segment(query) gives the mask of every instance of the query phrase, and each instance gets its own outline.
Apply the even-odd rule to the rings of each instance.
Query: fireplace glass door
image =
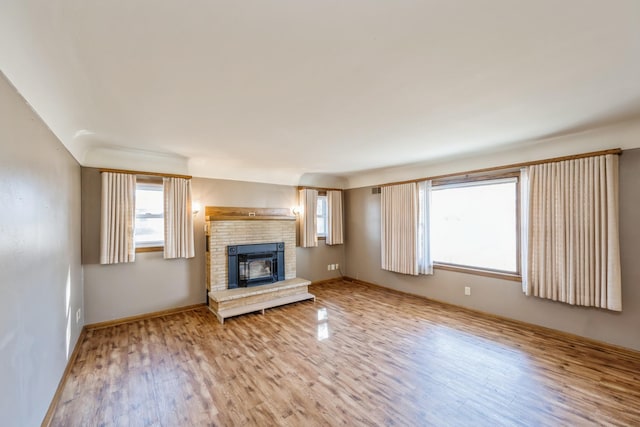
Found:
[[[245,261],[239,263],[239,279],[248,283],[258,280],[269,279],[272,275],[272,258],[267,259],[254,259]]]
[[[268,252],[266,253],[260,253],[242,254],[238,256],[238,277],[240,286],[250,286],[255,284],[270,283],[278,279],[273,277],[276,270],[277,259],[275,252]]]

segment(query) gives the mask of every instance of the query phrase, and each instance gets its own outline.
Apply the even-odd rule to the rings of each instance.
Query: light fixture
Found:
[[[192,214],[194,214],[194,215],[198,214],[201,208],[201,207],[200,203],[196,202],[193,202],[192,205]]]

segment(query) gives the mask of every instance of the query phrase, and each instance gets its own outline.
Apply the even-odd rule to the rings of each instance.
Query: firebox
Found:
[[[227,246],[228,264],[228,288],[246,287],[267,284],[279,281],[284,280],[284,242],[277,242],[273,243],[253,244]]]

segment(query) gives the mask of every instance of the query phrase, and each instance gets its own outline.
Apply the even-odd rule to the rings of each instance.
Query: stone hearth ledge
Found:
[[[225,318],[257,311],[261,311],[263,315],[265,309],[309,299],[315,300],[315,295],[308,293],[308,287],[311,283],[310,281],[302,278],[295,278],[277,282],[267,285],[262,285],[253,287],[229,289],[209,292],[209,308],[216,316],[222,324]]]
[[[312,283],[310,281],[302,278],[294,278],[276,282],[271,284],[249,287],[243,287],[218,291],[209,291],[209,297],[215,301],[221,302],[244,298],[255,295],[273,292],[275,290],[281,290],[300,287],[303,286],[308,286]]]

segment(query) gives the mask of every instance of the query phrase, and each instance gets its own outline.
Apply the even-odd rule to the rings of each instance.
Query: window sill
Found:
[[[512,273],[501,272],[460,266],[448,264],[434,263],[434,269],[438,269],[442,270],[458,272],[494,278],[513,281],[517,282],[521,282],[522,278],[520,274]]]
[[[151,246],[149,247],[137,247],[135,250],[136,253],[155,252],[160,252],[164,250],[164,247],[162,246]]]

